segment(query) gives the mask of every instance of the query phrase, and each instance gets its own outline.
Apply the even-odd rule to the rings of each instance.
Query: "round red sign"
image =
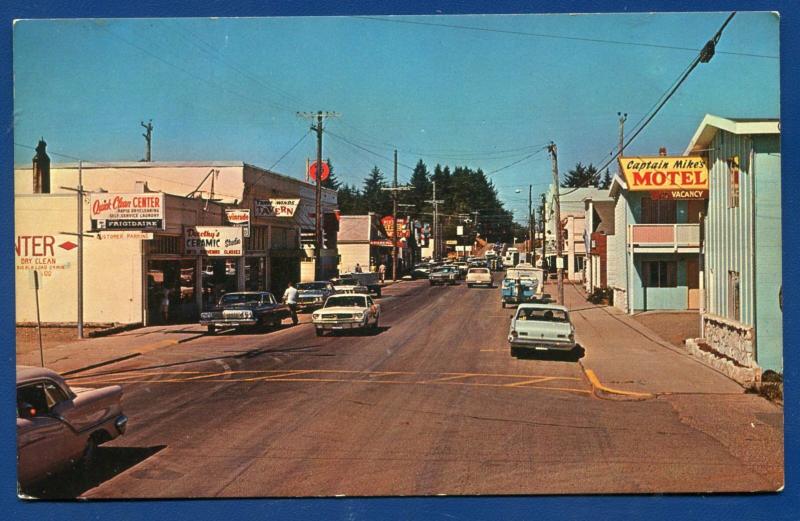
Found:
[[[309,165],[309,172],[308,172],[310,180],[316,181],[317,167],[317,162],[315,161]],[[322,162],[322,169],[321,180],[324,181],[329,177],[330,173],[330,167],[326,162]]]

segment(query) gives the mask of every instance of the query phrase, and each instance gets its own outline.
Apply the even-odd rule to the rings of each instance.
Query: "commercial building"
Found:
[[[203,162],[181,163],[147,162],[50,164],[42,141],[32,167],[15,168],[16,242],[16,322],[34,322],[36,317],[33,270],[41,274],[40,305],[43,322],[76,323],[78,312],[78,206],[80,202],[83,224],[83,316],[85,323],[110,324],[156,323],[165,320],[161,307],[166,295],[169,305],[168,321],[191,321],[223,292],[239,290],[269,290],[280,294],[288,282],[301,280],[301,265],[314,265],[314,247],[301,245],[301,237],[314,234],[315,187],[309,183],[240,162]],[[151,210],[159,223],[142,234],[136,221],[115,229],[97,216],[118,203],[136,206],[140,200],[154,201]],[[323,189],[322,200],[328,249],[322,251],[322,269],[332,275],[336,268],[336,191]],[[221,248],[196,247],[213,234]],[[86,196],[78,197],[75,190],[82,183]],[[239,215],[234,226],[230,209]]]
[[[584,283],[586,291],[591,292],[597,288],[606,288],[608,284],[607,268],[608,262],[608,237],[615,233],[614,212],[614,201],[604,191],[594,195],[588,196],[584,199],[585,217],[584,221],[585,225],[584,233],[585,249],[587,253],[586,275]]]
[[[621,157],[619,161],[623,176],[616,175],[608,192],[615,205],[614,217],[615,235],[607,241],[608,273],[608,284],[614,291],[614,305],[628,312],[651,310],[675,310],[698,309],[700,304],[699,264],[700,260],[700,217],[705,211],[708,186],[707,167],[702,157],[666,157],[666,151],[662,149],[661,155],[653,157]]]
[[[773,119],[733,119],[706,115],[686,149],[686,155],[700,154],[707,158],[710,186],[707,217],[704,228],[704,294],[702,316],[703,341],[715,351],[745,368],[770,369],[782,373],[782,300],[781,175],[780,129],[778,121]]]
[[[561,187],[559,191],[560,211],[563,245],[563,255],[565,259],[565,275],[568,280],[579,282],[583,281],[587,252],[586,242],[584,237],[586,217],[584,199],[599,197],[602,191],[595,187],[583,187],[579,188]],[[548,267],[552,270],[556,267],[556,230],[554,200],[556,191],[555,186],[551,184],[545,199],[546,240],[547,244],[546,254]]]
[[[382,263],[386,266],[386,277],[391,276],[393,250],[392,245],[393,231],[390,217],[381,218],[376,214],[371,212],[364,215],[344,215],[340,216],[338,243],[340,258],[338,269],[342,273],[352,272],[358,264],[363,271],[376,271]],[[400,227],[398,231],[398,272],[402,273],[406,266],[410,266],[411,260],[411,249],[414,245],[413,236],[404,229],[404,221],[398,220]]]

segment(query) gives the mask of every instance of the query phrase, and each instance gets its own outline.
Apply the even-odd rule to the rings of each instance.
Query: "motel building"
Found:
[[[779,121],[772,119],[730,119],[706,114],[687,148],[686,155],[703,155],[708,163],[710,189],[704,235],[704,297],[701,310],[702,338],[686,344],[691,348],[705,347],[702,354],[711,351],[721,355],[713,363],[738,380],[757,380],[763,370],[783,371],[781,193],[781,162]]]
[[[313,280],[315,263],[313,245],[303,244],[302,237],[314,236],[315,185],[240,162],[140,162],[51,164],[42,140],[31,167],[15,167],[15,248],[16,320],[19,325],[37,322],[35,271],[39,282],[38,296],[41,319],[44,324],[76,324],[78,316],[79,249],[82,253],[83,322],[90,325],[165,323],[161,307],[166,295],[169,310],[166,322],[193,321],[225,292],[248,290],[268,290],[280,296],[289,281]],[[336,191],[322,189],[323,226],[328,247],[322,251],[322,270],[328,277],[336,274]],[[78,235],[79,204],[82,221],[82,249]],[[81,182],[85,193],[81,198],[75,190]]]
[[[615,204],[614,218],[615,234],[607,238],[607,270],[608,284],[614,291],[614,305],[630,313],[649,310],[683,310],[700,308],[700,251],[701,241],[700,224],[701,214],[705,213],[708,195],[708,173],[704,157],[667,157],[663,148],[660,155],[653,157],[623,157],[619,159],[622,175],[616,175],[608,192]]]

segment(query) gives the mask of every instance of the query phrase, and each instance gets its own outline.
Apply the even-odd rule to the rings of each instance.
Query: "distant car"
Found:
[[[541,297],[539,292],[542,275],[541,270],[534,268],[528,264],[519,264],[514,268],[509,268],[506,272],[505,276],[501,284],[501,305],[504,309],[507,304],[516,304],[535,301]]]
[[[413,279],[425,279],[429,278],[430,272],[432,268],[430,264],[426,263],[422,263],[415,266],[412,270],[410,274]]]
[[[247,326],[276,327],[280,325],[283,319],[291,317],[291,312],[288,306],[277,302],[274,296],[268,292],[234,292],[222,295],[216,308],[200,313],[200,324],[206,326],[209,334],[214,334],[218,328],[235,328]]]
[[[492,275],[489,269],[484,267],[478,267],[474,268],[470,268],[467,273],[465,279],[467,287],[472,287],[476,285],[485,285],[489,287],[493,287],[493,282]]]
[[[31,485],[75,464],[87,468],[93,463],[98,445],[116,438],[125,432],[128,420],[122,411],[122,387],[117,385],[94,389],[82,388],[70,388],[59,374],[46,368],[16,366],[18,483],[23,486]]]
[[[511,321],[508,338],[512,351],[521,349],[545,351],[549,350],[570,351],[576,347],[575,336],[575,329],[571,322],[567,307],[551,304],[535,304],[527,303],[520,305]]]
[[[458,269],[463,278],[466,274],[469,268],[469,266],[468,262],[463,261],[459,261],[459,262],[454,263],[455,265]]]
[[[312,321],[315,327],[317,336],[322,336],[325,332],[332,331],[370,328],[378,328],[380,313],[380,306],[374,302],[371,296],[367,294],[338,294],[330,297],[326,300],[324,307],[312,313]]]
[[[331,282],[334,288],[336,294],[365,294],[369,293],[369,288],[361,283],[355,278],[344,276],[343,277],[331,279]]]
[[[328,281],[315,281],[313,282],[301,283],[297,284],[296,289],[298,290],[297,305],[298,310],[316,309],[322,307],[326,299],[336,292],[332,283]]]
[[[341,274],[340,277],[344,279],[355,279],[359,285],[368,288],[364,293],[371,293],[379,297],[381,296],[382,285],[380,281],[380,275],[375,272],[354,272],[352,273]]]
[[[439,284],[449,284],[453,285],[458,284],[459,274],[458,269],[452,266],[441,266],[433,269],[430,274],[429,281],[431,286]]]

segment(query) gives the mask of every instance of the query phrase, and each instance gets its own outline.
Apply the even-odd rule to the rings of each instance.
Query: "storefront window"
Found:
[[[154,323],[175,323],[193,320],[196,316],[195,287],[196,276],[194,260],[185,259],[183,260],[149,260],[147,273],[148,289],[148,304],[149,322]]]
[[[643,271],[643,277],[644,287],[660,288],[671,287],[677,287],[677,261],[648,261],[642,263]]]
[[[223,294],[236,291],[238,287],[236,273],[236,258],[212,257],[204,257],[202,261],[202,272],[203,302],[204,308],[210,307],[216,303]]]
[[[249,291],[264,291],[266,288],[266,257],[247,257],[245,265],[245,288]]]

